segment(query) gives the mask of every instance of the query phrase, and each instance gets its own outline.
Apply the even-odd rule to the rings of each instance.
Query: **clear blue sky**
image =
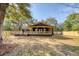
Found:
[[[78,7],[79,5],[79,4],[65,4],[51,3],[33,3],[32,5],[31,3],[31,8],[32,16],[36,19],[40,20],[45,19],[51,17],[55,17],[58,22],[59,23],[63,23],[67,16],[71,13],[75,12],[79,12],[79,9],[77,8],[73,8],[74,6]],[[68,5],[70,6],[67,6]],[[73,7],[72,8],[72,6],[73,6]]]

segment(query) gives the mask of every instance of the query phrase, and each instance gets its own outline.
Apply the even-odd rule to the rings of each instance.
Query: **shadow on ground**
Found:
[[[10,54],[8,55],[12,55],[16,56],[14,55],[21,56],[79,56],[79,46],[72,46],[72,43],[68,43],[71,44],[71,45],[66,44],[59,41],[58,42],[59,38],[60,40],[64,40],[64,41],[68,42],[69,38],[70,39],[72,40],[73,38],[72,37],[68,37],[61,35],[55,35],[51,36],[16,36],[12,39],[14,44],[16,41],[18,45],[18,43],[22,46],[18,48],[17,46],[16,50],[14,50],[15,53],[13,55],[13,52]],[[53,40],[54,39],[55,39],[57,40]],[[16,51],[17,49],[17,53]],[[22,40],[19,40],[20,39]]]
[[[74,39],[72,37],[68,37],[63,35],[54,35],[50,37],[53,39],[59,39],[63,40]]]
[[[23,47],[27,47],[25,49],[18,52],[17,55],[24,56],[79,56],[79,46],[73,46],[61,43],[63,44],[61,45],[51,45],[51,46],[47,44],[42,45],[37,43],[36,43],[32,45],[27,45]]]
[[[56,49],[64,55],[67,56],[79,56],[79,46],[73,46],[62,43],[62,45],[55,45]]]
[[[40,37],[42,39],[47,39],[45,38],[54,39],[58,39],[65,40],[74,39],[72,37],[68,37],[63,35],[54,35],[52,36],[15,36],[19,39],[24,39],[28,38],[32,39],[36,37],[39,38]]]
[[[0,48],[0,56],[2,56],[6,54],[11,52],[14,48],[18,46],[17,44],[3,44]]]

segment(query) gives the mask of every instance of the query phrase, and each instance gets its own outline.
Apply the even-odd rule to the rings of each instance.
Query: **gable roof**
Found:
[[[51,26],[46,24],[39,22],[41,23],[37,23],[32,26]]]

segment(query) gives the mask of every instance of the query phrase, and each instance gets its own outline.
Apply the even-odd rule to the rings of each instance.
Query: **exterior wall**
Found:
[[[35,34],[46,35],[50,35],[51,34],[52,36],[52,26],[29,26],[30,31],[29,34]],[[36,31],[38,30],[34,31],[33,32],[33,28],[38,28],[36,29],[41,28],[49,28],[49,31]]]

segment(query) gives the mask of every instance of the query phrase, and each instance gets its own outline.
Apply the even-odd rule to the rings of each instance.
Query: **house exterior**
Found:
[[[29,30],[28,35],[53,35],[53,30],[54,26],[51,26],[40,22],[38,23],[37,23],[33,25],[29,25]]]

